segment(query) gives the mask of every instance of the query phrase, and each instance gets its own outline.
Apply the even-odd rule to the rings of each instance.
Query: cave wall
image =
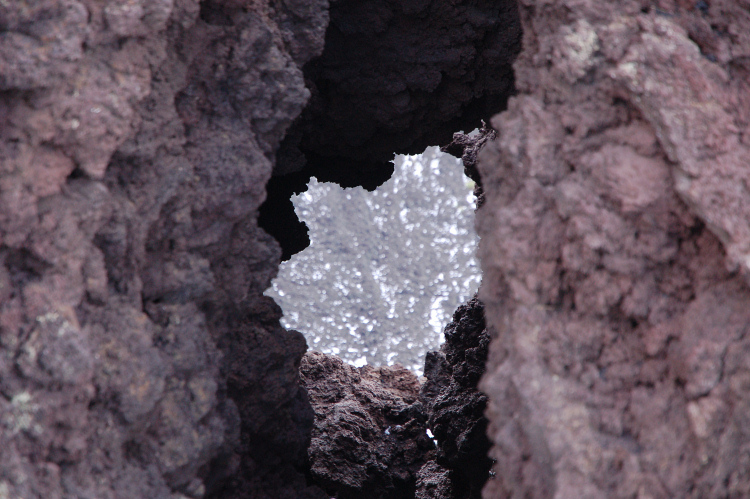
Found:
[[[516,4],[508,1],[478,0],[458,2],[415,0],[358,1],[354,0],[336,0],[331,3],[330,22],[323,54],[305,66],[304,71],[312,93],[311,102],[286,136],[282,154],[291,154],[294,144],[308,156],[345,159],[352,163],[363,161],[384,162],[392,159],[394,153],[420,154],[426,147],[449,142],[453,133],[463,128],[468,131],[476,127],[481,119],[502,110],[513,87],[512,63],[520,48],[520,29]],[[287,156],[280,156],[275,172],[282,174],[300,167]]]
[[[750,493],[749,358],[750,291],[748,284],[750,125],[750,35],[750,4],[745,1],[521,1],[524,47],[515,64],[517,95],[510,100],[507,111],[491,120],[499,136],[480,153],[479,162],[486,202],[477,214],[484,282],[480,293],[494,337],[481,387],[490,398],[488,413],[497,476],[485,488],[484,497],[591,498],[644,497],[746,497]]]
[[[0,383],[0,497],[51,498],[319,497],[296,469],[304,462],[313,415],[298,381],[297,367],[306,347],[301,335],[279,327],[280,308],[261,294],[277,270],[280,248],[255,222],[279,142],[309,98],[300,67],[322,51],[327,20],[327,2],[150,1],[42,0],[34,2],[3,2],[0,6]]]

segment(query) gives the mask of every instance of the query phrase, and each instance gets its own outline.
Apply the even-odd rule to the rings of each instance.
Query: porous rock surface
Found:
[[[492,462],[488,455],[490,443],[486,435],[488,422],[484,415],[488,397],[477,389],[477,384],[484,373],[490,339],[490,335],[486,327],[483,306],[476,296],[457,309],[452,320],[444,329],[445,341],[439,352],[428,353],[425,365],[426,382],[422,388],[421,397],[429,417],[427,424],[437,440],[437,451],[435,462],[448,472],[452,495],[436,495],[435,498],[459,497],[468,499],[481,497],[481,490],[488,478]]]
[[[325,0],[294,1],[186,0],[40,0],[0,4],[0,497],[50,498],[327,497],[304,479],[313,413],[296,371],[306,347],[300,334],[279,327],[280,308],[261,294],[278,268],[279,246],[255,223],[279,144],[309,98],[301,67],[322,52],[328,12]],[[750,494],[750,394],[749,185],[750,5],[746,0],[604,0],[520,0],[524,48],[514,66],[518,95],[492,123],[499,134],[478,160],[486,202],[479,213],[487,330],[493,338],[481,390],[487,394],[495,478],[485,485],[484,497],[744,497]],[[512,61],[518,30],[494,31],[485,23],[516,15],[511,3],[486,2],[358,2],[339,0],[331,39],[350,33],[375,69],[344,74],[335,62],[356,60],[354,45],[330,44],[344,53],[309,66],[316,120],[301,119],[285,148],[282,173],[301,167],[296,148],[317,156],[345,158],[332,176],[347,177],[370,159],[453,133],[460,117],[484,117],[510,89],[507,70],[483,71],[489,63]],[[418,498],[455,494],[448,445],[441,446],[434,460],[402,456]],[[403,415],[385,413],[350,427],[375,429]],[[448,381],[448,353],[433,371],[449,388],[464,376]],[[402,404],[426,408],[410,383]],[[436,11],[450,14],[429,24]],[[461,428],[444,433],[461,439]]]
[[[515,64],[517,95],[510,100],[507,111],[491,120],[499,138],[480,153],[479,164],[486,200],[477,217],[484,279],[480,295],[492,336],[487,371],[479,387],[489,396],[488,414],[497,476],[483,490],[486,498],[746,497],[750,492],[750,425],[747,416],[750,405],[750,294],[748,274],[750,239],[750,141],[750,4],[745,1],[568,1],[522,0],[519,4],[524,33],[523,50]]]
[[[477,161],[479,152],[483,149],[486,144],[496,139],[498,133],[481,119],[481,127],[477,129],[477,134],[461,132],[454,133],[451,142],[439,149],[461,159],[464,167],[464,174],[475,182],[474,189],[477,209],[484,204],[484,195],[481,182],[481,177],[477,168]]]
[[[445,329],[446,341],[439,352],[428,353],[425,365],[425,379],[421,383],[413,373],[400,366],[355,368],[337,357],[316,352],[305,353],[300,369],[301,380],[308,393],[316,416],[309,453],[311,479],[337,498],[418,498],[423,499],[480,498],[483,485],[487,480],[492,462],[487,453],[491,444],[486,436],[487,420],[483,415],[488,398],[475,388],[484,371],[490,336],[485,326],[483,305],[475,298],[460,306]],[[432,432],[435,444],[427,433],[428,428]]]
[[[326,2],[257,2],[177,0],[144,1],[42,0],[0,2],[0,371],[0,498],[81,498],[322,497],[295,468],[302,465],[314,415],[298,382],[297,366],[306,348],[302,335],[279,327],[280,308],[261,294],[278,268],[279,247],[255,222],[273,164],[274,151],[309,97],[300,66],[322,51],[327,18]]]
[[[307,484],[305,474],[313,411],[298,379],[298,365],[306,348],[302,335],[279,327],[280,308],[262,294],[277,271],[280,247],[255,222],[283,138],[310,98],[301,67],[323,52],[329,9],[328,1],[222,0],[40,0],[33,2],[0,2],[0,445],[0,497],[193,498],[324,497],[323,490]],[[436,143],[460,121],[501,109],[513,84],[509,65],[520,46],[514,2],[347,2],[333,2],[336,27],[327,34],[328,54],[309,68],[307,83],[317,97],[281,155],[288,159],[298,143],[316,155],[325,152],[365,163],[377,151],[377,178],[389,172],[383,165],[397,149]],[[369,173],[331,167],[336,177],[345,171],[350,185],[375,182]],[[429,486],[432,475],[429,469],[418,478]]]
[[[316,415],[309,451],[310,471],[313,479],[338,499],[357,498],[405,498],[414,497],[417,473],[434,454],[434,444],[426,433],[426,417],[419,401],[420,384],[416,376],[410,371],[398,365],[378,367],[366,366],[358,368],[345,363],[338,357],[309,351],[303,358],[300,370],[302,384],[306,388]]]

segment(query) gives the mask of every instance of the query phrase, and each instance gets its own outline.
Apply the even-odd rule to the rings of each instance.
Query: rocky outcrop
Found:
[[[44,0],[33,2],[4,2],[0,7],[0,395],[0,497],[198,498],[203,497],[319,497],[295,468],[304,462],[313,414],[298,383],[297,367],[306,347],[302,336],[279,327],[280,309],[261,294],[278,268],[279,247],[255,222],[279,142],[308,99],[300,66],[322,51],[327,14],[325,1],[285,4],[182,0],[111,2]]]
[[[487,454],[491,444],[486,436],[487,420],[483,414],[488,398],[475,388],[484,371],[490,337],[485,327],[483,307],[476,297],[456,311],[452,322],[445,328],[446,342],[439,352],[428,353],[425,365],[425,378],[421,383],[413,373],[400,366],[356,368],[343,362],[340,358],[310,351],[303,358],[300,370],[302,384],[307,390],[315,415],[315,424],[308,453],[313,481],[338,498],[428,498],[432,499],[479,498],[483,486],[489,477],[492,461]]]
[[[484,373],[490,337],[485,324],[484,308],[476,296],[466,304],[459,307],[444,331],[445,341],[440,351],[428,354],[425,367],[426,382],[422,389],[422,398],[429,416],[428,425],[437,440],[436,463],[447,470],[453,495],[443,497],[480,498],[483,486],[490,476],[491,460],[487,454],[491,444],[486,435],[488,421],[484,416],[488,398],[477,389],[477,384]]]
[[[311,443],[308,451],[311,474],[314,481],[324,487],[329,494],[339,498],[405,498],[414,497],[417,473],[427,460],[434,456],[434,444],[426,433],[426,416],[418,400],[420,385],[416,375],[401,366],[356,368],[343,362],[340,358],[310,351],[303,358],[300,373],[303,386],[307,389],[316,417]]]
[[[479,164],[486,201],[477,218],[484,278],[480,294],[493,335],[487,370],[480,387],[489,397],[488,411],[497,478],[485,487],[485,497],[742,497],[750,493],[747,465],[749,392],[747,386],[750,304],[747,273],[748,224],[747,183],[748,162],[750,14],[744,2],[599,2],[553,3],[529,0],[520,3],[524,32],[523,50],[515,65],[518,95],[510,100],[508,110],[491,120],[499,135],[480,155]]]
[[[439,149],[461,159],[464,166],[464,174],[475,182],[474,193],[476,200],[476,205],[479,209],[484,203],[484,193],[482,187],[482,181],[477,166],[478,155],[487,143],[497,139],[497,131],[490,127],[481,119],[481,126],[475,134],[470,133],[458,132],[454,133],[451,143]]]

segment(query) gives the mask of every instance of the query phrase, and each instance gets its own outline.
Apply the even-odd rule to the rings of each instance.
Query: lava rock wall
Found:
[[[313,414],[298,381],[297,367],[306,347],[302,336],[279,327],[280,308],[262,295],[278,267],[279,247],[255,222],[279,142],[309,98],[300,66],[322,51],[327,19],[327,2],[257,2],[174,0],[144,1],[42,0],[34,2],[3,2],[0,7],[0,392],[0,497],[46,498],[79,497],[111,498],[318,497],[295,468],[304,462]]]
[[[476,0],[459,2],[414,0],[394,0],[378,1],[336,0],[331,3],[331,22],[326,34],[326,51],[304,68],[313,95],[310,103],[284,142],[291,147],[298,138],[300,148],[305,154],[355,161],[389,162],[395,153],[420,153],[429,146],[448,142],[454,132],[466,127],[476,128],[480,119],[503,109],[513,86],[512,63],[520,48],[520,29],[516,4],[509,1]],[[282,173],[299,166],[281,157],[276,169]]]
[[[316,415],[309,453],[311,478],[332,496],[342,499],[379,499],[384,498],[405,499],[414,497],[417,473],[435,453],[433,443],[426,433],[427,418],[419,401],[420,383],[415,374],[399,365],[378,367],[366,366],[359,368],[346,364],[338,357],[310,351],[304,356],[300,370],[302,383],[307,390]]]
[[[480,153],[479,162],[486,202],[477,215],[484,280],[480,294],[494,335],[481,388],[489,397],[488,415],[497,475],[485,488],[484,497],[587,498],[648,497],[744,497],[750,494],[749,356],[750,292],[748,285],[750,125],[750,4],[745,1],[684,2],[680,1],[555,2],[528,0],[520,2],[524,48],[515,64],[517,95],[509,101],[508,110],[491,120],[499,138]]]

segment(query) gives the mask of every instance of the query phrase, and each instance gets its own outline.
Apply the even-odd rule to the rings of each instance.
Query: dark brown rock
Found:
[[[417,489],[415,495],[415,499],[447,499],[457,497],[454,492],[450,478],[450,472],[433,461],[428,461],[420,470],[417,474]]]
[[[481,182],[481,177],[477,168],[477,162],[478,154],[487,142],[495,140],[497,136],[497,132],[482,120],[481,125],[476,134],[458,132],[454,133],[451,143],[445,146],[441,147],[441,151],[446,152],[461,159],[464,166],[464,174],[475,182],[474,193],[476,200],[477,208],[481,207],[484,202],[484,197]]]
[[[412,497],[438,499],[480,497],[482,488],[489,477],[492,461],[487,454],[491,444],[486,435],[487,420],[483,415],[488,399],[475,386],[483,373],[490,337],[485,327],[483,307],[476,297],[456,311],[452,321],[446,328],[446,342],[439,352],[428,353],[425,368],[426,379],[422,385],[412,373],[399,366],[354,368],[337,357],[311,352],[303,357],[300,373],[315,413],[315,425],[309,452],[312,480],[337,497],[362,497],[383,498]],[[434,436],[428,437],[428,428]]]
[[[467,303],[459,307],[454,314],[452,322],[447,325],[444,332],[446,341],[439,352],[428,354],[425,370],[426,381],[420,393],[429,418],[428,425],[437,440],[437,450],[436,463],[448,472],[453,497],[480,498],[482,488],[489,477],[492,461],[487,454],[491,445],[486,435],[487,423],[484,413],[487,403],[487,397],[477,389],[477,384],[484,372],[490,337],[485,325],[484,308],[480,301],[475,297]]]
[[[368,366],[357,368],[347,364],[337,357],[310,351],[303,357],[300,373],[303,386],[307,389],[315,414],[315,424],[308,452],[313,480],[338,498],[403,498],[414,497],[418,473],[427,460],[434,455],[434,445],[426,433],[426,420],[419,402],[419,382],[414,374],[400,366],[375,368]]]
[[[517,7],[513,1],[481,1],[465,2],[389,0],[384,2],[339,0],[331,4],[331,22],[326,34],[326,51],[305,67],[305,74],[311,85],[312,99],[289,138],[295,138],[300,131],[302,152],[328,157],[388,162],[395,152],[420,153],[428,146],[448,142],[457,129],[471,130],[479,124],[480,119],[502,109],[513,88],[511,65],[520,48],[520,36]],[[276,168],[290,168],[281,162]]]
[[[41,0],[0,4],[0,496],[36,498],[326,497],[306,480],[306,447],[315,417],[297,377],[304,341],[278,325],[279,309],[261,294],[276,271],[280,248],[255,222],[283,139],[279,175],[307,166],[282,194],[321,170],[320,180],[377,185],[390,154],[448,141],[452,133],[502,109],[513,86],[509,65],[519,49],[517,13],[523,24],[524,46],[514,70],[518,95],[492,123],[499,138],[486,146],[477,164],[486,198],[479,217],[484,284],[481,292],[492,342],[480,388],[486,393],[497,476],[485,486],[485,497],[744,497],[750,493],[748,476],[748,261],[750,233],[747,187],[750,31],[746,1],[564,1],[484,2],[334,2],[327,54],[306,68],[314,102],[289,135],[287,130],[309,100],[301,67],[323,51],[326,2],[150,1]],[[347,367],[339,414],[318,408],[335,439],[318,439],[313,471],[328,488],[347,494],[462,495],[461,476],[480,453],[484,396],[473,389],[487,345],[470,306],[451,329],[469,343],[430,357],[422,401],[406,376],[362,383]],[[429,418],[439,439],[436,462],[424,433]],[[352,445],[351,435],[368,437],[369,446]],[[312,394],[324,400],[342,388]],[[378,392],[371,402],[354,395]]]

